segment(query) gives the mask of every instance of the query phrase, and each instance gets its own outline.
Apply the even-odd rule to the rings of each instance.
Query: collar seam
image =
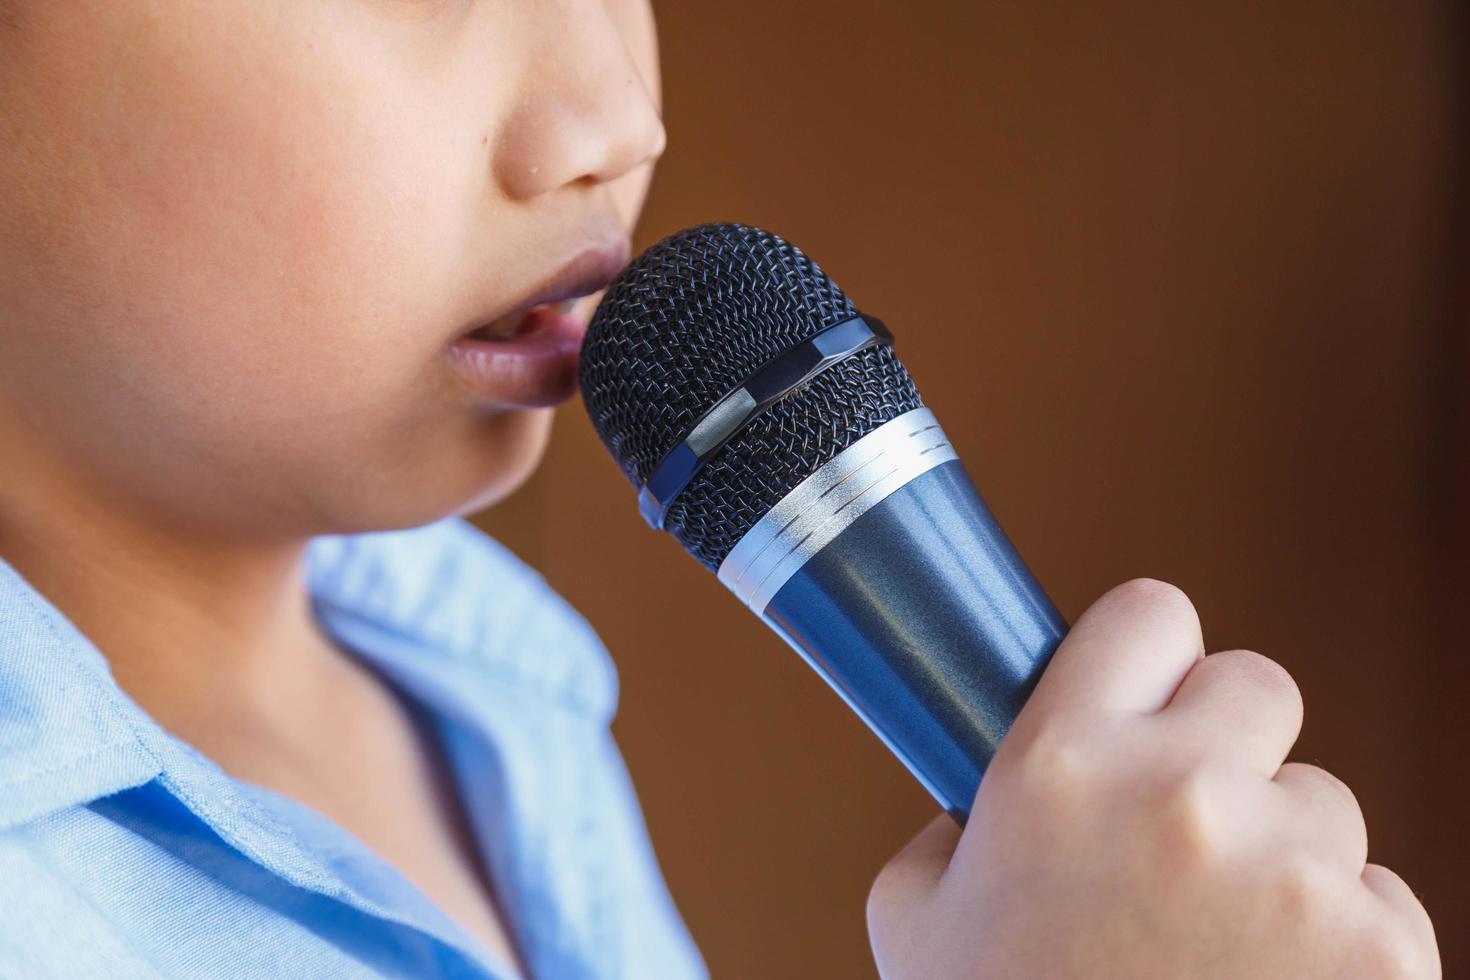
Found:
[[[57,775],[106,753],[129,747],[137,750],[153,764],[155,777],[164,770],[156,756],[140,743],[136,736],[130,733],[84,751],[71,755],[66,760],[49,766],[31,769],[0,780],[0,790],[11,790],[44,778]]]
[[[73,636],[63,635],[56,622],[56,617],[65,617],[61,610],[48,602],[43,604],[38,591],[22,578],[16,570],[8,568],[20,581],[19,597],[50,635],[55,643],[67,654],[66,665],[78,680],[103,696],[101,702],[105,706],[109,721],[121,726],[127,735],[112,739],[103,745],[73,757],[70,764],[131,740],[142,753],[161,771],[163,767],[159,756],[148,744],[145,731],[129,717],[129,713],[118,700],[127,698],[111,673],[110,663],[100,648],[67,620]],[[88,650],[95,654],[106,674],[106,681],[83,663],[78,655]]]

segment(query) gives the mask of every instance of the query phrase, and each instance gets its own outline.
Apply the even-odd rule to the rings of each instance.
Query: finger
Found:
[[[963,830],[948,813],[944,813],[935,818],[918,833],[894,858],[894,862],[899,864],[908,878],[910,886],[916,889],[930,890],[936,884],[950,865]]]
[[[1298,688],[1286,670],[1269,659],[1251,651],[1231,650],[1206,656],[1191,668],[1161,715],[1175,737],[1213,755],[1225,750],[1245,759],[1268,779],[1277,772],[1300,732],[1303,715],[1302,700]]]
[[[950,864],[962,830],[948,814],[942,814],[932,821],[898,852],[880,872],[869,895],[868,910],[870,926],[877,921],[890,922],[905,912],[921,906],[925,898],[934,891]]]
[[[1285,794],[1291,812],[1288,824],[1297,828],[1305,845],[1358,872],[1366,863],[1368,844],[1365,820],[1355,796],[1344,782],[1319,767],[1302,763],[1285,763],[1271,781]]]
[[[1053,711],[1077,708],[1100,708],[1151,713],[1162,709],[1191,667],[1204,655],[1198,616],[1188,598],[1177,588],[1155,580],[1136,579],[1110,590],[1082,615],[1057,650],[1021,716],[1041,717]]]
[[[1424,905],[1406,882],[1392,870],[1378,864],[1367,864],[1361,874],[1361,879],[1378,901],[1385,914],[1392,916],[1408,930],[1417,948],[1423,951],[1427,962],[1434,965],[1433,975],[1437,976],[1439,960],[1436,936],[1433,924]]]

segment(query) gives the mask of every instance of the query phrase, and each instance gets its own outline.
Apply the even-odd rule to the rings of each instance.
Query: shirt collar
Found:
[[[589,627],[531,570],[467,522],[451,518],[413,530],[314,539],[308,551],[308,581],[317,618],[327,632],[415,693],[426,706],[490,742],[495,740],[471,693],[492,685],[507,702],[555,727],[559,712],[577,716],[576,730],[605,730],[618,695],[613,664]],[[420,906],[389,908],[343,879],[261,803],[260,797],[158,724],[119,688],[99,650],[9,564],[0,559],[0,831],[155,781],[244,857],[297,886],[342,902],[371,915],[417,929],[491,971],[473,945],[441,915]],[[524,873],[508,877],[531,906],[548,901],[546,882]],[[531,827],[517,841],[517,851],[544,857],[547,846]],[[542,957],[578,956],[539,936]]]
[[[606,723],[614,709],[618,687],[612,665],[589,627],[531,570],[467,522],[455,517],[412,530],[314,538],[308,549],[308,579],[318,619],[331,635],[388,635],[422,653],[421,670],[433,675],[438,689],[452,692],[456,675],[487,672],[545,702],[549,710],[569,711]],[[101,652],[11,566],[0,558],[0,830],[160,778],[198,814],[215,825],[220,806],[244,813],[246,837],[253,808],[232,797],[228,782],[213,764],[164,730],[118,687]],[[262,843],[254,857],[274,865]],[[532,651],[519,640],[536,637]],[[235,843],[250,854],[249,840]]]

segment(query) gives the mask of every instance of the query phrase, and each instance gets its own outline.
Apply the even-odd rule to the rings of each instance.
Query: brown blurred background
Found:
[[[1137,574],[1169,579],[1195,597],[1211,648],[1252,647],[1282,661],[1299,680],[1309,710],[1296,758],[1325,765],[1354,787],[1369,818],[1373,859],[1399,870],[1422,895],[1439,926],[1447,977],[1470,976],[1470,642],[1470,255],[1468,251],[1464,0],[1124,3],[865,2],[746,0],[740,3],[659,3],[670,149],[655,184],[638,244],[702,220],[740,220],[777,230],[810,252],[861,305],[893,326],[901,353],[1011,537],[1069,619],[1109,586]],[[574,405],[534,483],[482,521],[547,575],[596,625],[622,670],[618,733],[674,896],[717,977],[873,977],[862,913],[870,877],[936,808],[822,682],[674,544],[641,524],[633,495]]]

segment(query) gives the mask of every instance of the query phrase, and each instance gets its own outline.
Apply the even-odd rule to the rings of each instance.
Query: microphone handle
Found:
[[[958,823],[965,824],[985,768],[1068,628],[987,508],[958,459],[951,458],[909,480],[866,511],[802,563],[758,613],[821,674]]]

